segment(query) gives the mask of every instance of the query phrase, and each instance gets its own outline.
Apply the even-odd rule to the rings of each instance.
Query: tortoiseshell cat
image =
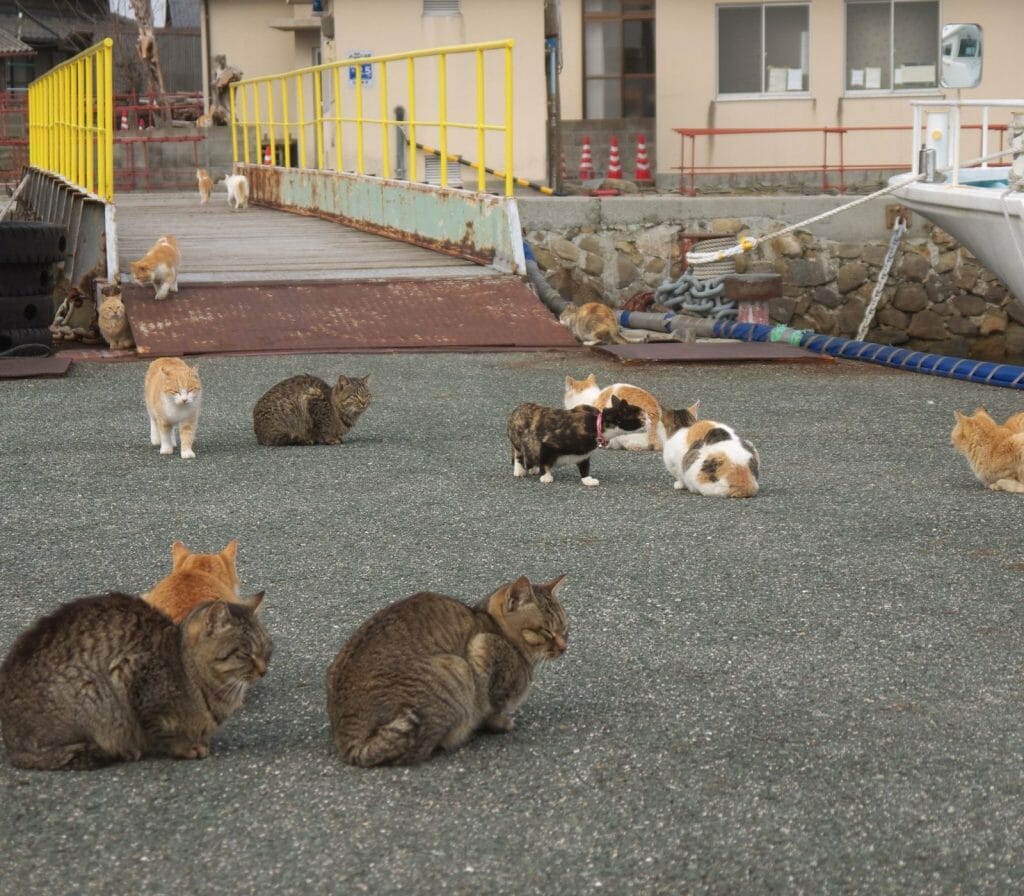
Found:
[[[421,763],[439,749],[455,750],[476,731],[509,732],[515,725],[510,715],[525,699],[537,663],[561,656],[567,648],[569,628],[566,615],[556,595],[563,577],[535,586],[524,576],[499,588],[475,607],[441,594],[422,592],[387,606],[361,625],[339,652],[327,673],[327,706],[334,742],[345,762],[359,766]]]
[[[255,609],[263,598],[263,591],[247,599],[239,596],[239,579],[236,567],[237,540],[233,538],[221,552],[208,554],[192,553],[180,540],[172,544],[172,571],[141,596],[145,601],[162,612],[175,622],[180,622],[200,603],[215,599],[244,604]]]
[[[564,407],[570,409],[585,403],[599,409],[607,408],[613,395],[640,407],[646,416],[646,430],[638,433],[628,433],[609,439],[608,447],[612,449],[639,450],[661,450],[662,444],[660,433],[661,407],[658,401],[650,392],[627,383],[616,383],[602,389],[598,385],[594,373],[581,380],[577,380],[569,376],[565,377]]]
[[[177,240],[173,235],[165,235],[160,237],[145,255],[137,261],[130,263],[130,270],[133,279],[140,284],[152,283],[156,291],[154,298],[159,301],[167,297],[169,291],[178,292],[177,271],[180,264],[181,256]]]
[[[631,342],[642,342],[644,338],[627,338],[621,331],[614,311],[609,307],[599,302],[588,302],[579,306],[569,303],[559,315],[559,321],[571,331],[575,337],[584,345],[590,346],[600,344],[621,344]]]
[[[1024,494],[1024,412],[1012,415],[1001,426],[982,407],[978,407],[973,415],[965,415],[958,411],[954,411],[956,422],[951,434],[951,442],[956,449],[965,456],[977,478],[990,489]]]
[[[709,496],[742,498],[755,496],[759,489],[759,454],[751,443],[739,437],[731,427],[714,421],[695,419],[699,402],[688,409],[676,410],[662,409],[663,460],[667,469],[674,478],[674,487]]]
[[[0,726],[9,761],[16,766],[35,769],[90,768],[121,760],[135,761],[146,755],[161,754],[190,759],[205,758],[210,736],[242,703],[249,684],[265,674],[272,650],[271,639],[251,608],[219,601],[202,604],[179,626],[135,596],[113,593],[72,600],[38,621],[17,639],[0,668]]]
[[[520,478],[537,469],[541,472],[540,482],[553,482],[552,467],[561,464],[576,463],[583,485],[596,486],[600,481],[589,475],[591,454],[599,447],[606,447],[611,439],[628,432],[641,432],[645,425],[644,413],[640,408],[612,395],[608,408],[600,410],[589,405],[582,405],[566,410],[525,403],[516,408],[509,417],[507,430],[513,451],[513,476]]]
[[[340,375],[333,388],[320,378],[309,374],[301,374],[289,378],[271,387],[255,404],[253,412],[253,425],[257,440],[261,445],[276,446],[288,445],[341,444],[345,436],[368,406],[371,398],[368,386],[368,376],[353,378]]]
[[[145,401],[150,420],[150,441],[153,446],[160,445],[160,455],[172,454],[180,434],[180,456],[184,459],[195,458],[193,443],[202,403],[202,386],[197,370],[178,358],[160,358],[152,361],[147,370],[144,383]]]

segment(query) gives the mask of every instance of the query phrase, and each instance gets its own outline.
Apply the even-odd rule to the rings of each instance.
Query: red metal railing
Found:
[[[912,125],[877,126],[840,126],[772,128],[675,128],[682,141],[681,164],[671,169],[680,171],[679,193],[692,196],[697,195],[696,181],[697,175],[715,175],[820,172],[823,193],[833,189],[846,192],[846,174],[853,172],[882,171],[901,171],[910,169],[910,161],[906,156],[897,162],[847,163],[847,135],[867,141],[873,133],[900,131],[910,135]],[[696,165],[696,139],[739,138],[770,135],[802,134],[815,133],[822,135],[820,160],[797,164]],[[858,155],[865,158],[873,154],[870,145],[865,142],[857,144]],[[990,125],[987,130],[1000,133],[1000,149],[1003,148],[1006,125]],[[981,125],[962,126],[962,130],[977,130],[980,138]],[[689,148],[689,163],[686,155]]]

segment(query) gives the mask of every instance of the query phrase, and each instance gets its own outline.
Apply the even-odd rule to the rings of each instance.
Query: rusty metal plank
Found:
[[[73,359],[59,355],[7,358],[0,359],[0,379],[65,376]]]
[[[154,301],[152,288],[125,284],[122,293],[139,355],[152,356],[221,353],[455,349],[544,349],[577,347],[577,343],[521,280],[511,275],[486,278],[415,281],[369,280],[295,284],[228,284],[181,286],[179,292],[160,302]]]

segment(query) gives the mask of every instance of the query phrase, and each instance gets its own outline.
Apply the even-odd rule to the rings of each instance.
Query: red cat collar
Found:
[[[607,447],[609,443],[603,434],[603,430],[602,421],[603,411],[599,411],[596,422],[597,442],[600,447]]]

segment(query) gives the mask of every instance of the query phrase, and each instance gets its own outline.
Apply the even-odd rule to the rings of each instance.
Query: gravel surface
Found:
[[[64,599],[109,590],[143,591],[169,571],[171,542],[213,552],[237,536],[243,590],[267,589],[263,617],[276,642],[271,669],[199,762],[156,759],[89,772],[26,772],[0,761],[0,894],[414,893],[419,894],[876,894],[1017,893],[1024,878],[1022,661],[1023,497],[986,491],[948,443],[954,412],[983,404],[999,419],[1024,407],[1019,392],[849,363],[622,367],[593,353],[567,353],[332,355],[201,358],[198,362],[206,393],[193,462],[160,456],[150,445],[142,395],[145,362],[75,364],[66,378],[0,382],[0,653],[28,626]],[[542,581],[560,574],[573,632],[566,657],[542,667],[510,735],[483,736],[418,768],[362,770],[345,766],[331,751],[324,707],[324,672],[347,636],[381,605],[419,590],[438,590],[473,602],[521,573]],[[593,459],[598,488],[582,487],[573,468],[560,468],[552,485],[513,478],[504,422],[521,401],[560,405],[564,378],[594,372],[602,384],[627,379],[679,408],[700,397],[703,415],[730,423],[761,450],[763,491],[753,500],[733,501],[677,493],[658,455],[603,451]],[[274,382],[296,373],[369,375],[374,401],[342,447],[268,449],[257,446],[250,425],[252,404]]]

